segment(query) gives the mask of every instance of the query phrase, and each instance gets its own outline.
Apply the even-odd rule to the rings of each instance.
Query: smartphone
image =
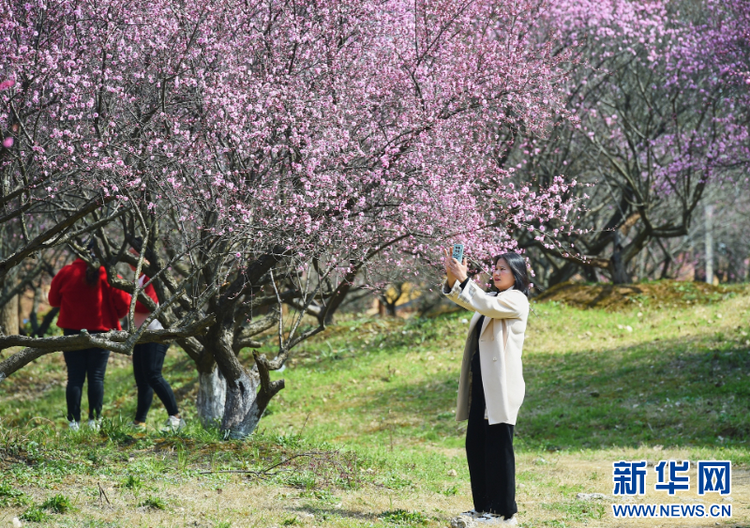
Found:
[[[453,246],[453,250],[452,257],[456,259],[459,263],[462,263],[463,259],[463,252],[464,248],[463,244],[454,244]]]

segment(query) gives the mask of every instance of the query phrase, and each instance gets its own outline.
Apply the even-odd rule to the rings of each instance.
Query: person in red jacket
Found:
[[[63,330],[65,335],[79,334],[84,330],[90,333],[102,333],[114,329],[121,330],[120,319],[127,314],[130,301],[130,294],[110,286],[104,266],[97,270],[91,267],[82,259],[78,258],[72,263],[63,267],[54,277],[51,283],[48,299],[51,306],[60,308],[57,324]],[[104,390],[104,377],[110,352],[100,348],[91,348],[82,350],[64,352],[68,378],[66,389],[67,417],[71,429],[79,430],[83,385],[88,375],[89,426],[96,428],[101,415]]]

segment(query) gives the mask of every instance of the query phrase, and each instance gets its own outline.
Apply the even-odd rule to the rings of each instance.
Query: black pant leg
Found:
[[[175,397],[170,385],[164,378],[162,374],[163,365],[168,347],[167,345],[155,343],[142,344],[144,353],[143,360],[145,378],[149,386],[157,395],[164,405],[167,412],[170,416],[179,414],[179,412]]]
[[[104,379],[110,351],[98,348],[94,348],[85,350],[87,357],[88,391],[89,407],[89,420],[100,418],[103,405],[104,385]]]
[[[476,413],[470,411],[466,439],[466,448],[467,460],[469,468],[471,487],[474,509],[478,512],[486,512],[488,508],[487,483],[487,477],[485,461],[485,439],[484,412]]]
[[[133,371],[137,389],[137,405],[135,417],[135,421],[140,422],[146,422],[147,416],[152,403],[153,395],[153,390],[148,382],[149,367],[148,366],[148,348],[146,344],[139,344],[134,347],[132,359],[133,363]]]
[[[68,421],[73,421],[80,422],[82,391],[86,376],[86,360],[85,351],[65,351],[63,353],[67,369],[66,401],[67,405],[67,417]]]
[[[150,367],[151,375],[149,379],[149,384],[162,402],[169,416],[173,416],[179,414],[179,410],[177,404],[176,399],[170,385],[163,376],[162,372],[163,366],[167,351],[169,347],[165,344],[154,343],[150,355]]]
[[[487,511],[509,518],[518,512],[515,498],[515,460],[513,448],[513,439],[514,425],[503,423],[490,425],[485,421],[486,432],[485,437],[486,489],[488,494]]]
[[[489,504],[487,484],[488,480],[486,462],[486,425],[485,414],[486,404],[484,395],[478,349],[472,356],[471,368],[470,406],[466,440],[466,450],[469,469],[474,509],[478,512],[487,512]]]

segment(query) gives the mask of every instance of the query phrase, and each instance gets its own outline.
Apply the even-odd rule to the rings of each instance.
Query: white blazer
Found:
[[[463,290],[457,280],[452,289],[448,289],[447,282],[443,284],[443,293],[458,305],[475,312],[470,323],[463,358],[459,383],[456,416],[457,421],[468,420],[469,412],[471,355],[472,351],[472,332],[481,314],[485,317],[479,340],[480,361],[486,405],[486,417],[490,424],[505,423],[514,425],[525,394],[525,383],[523,377],[521,357],[529,310],[529,300],[521,291],[511,288],[499,293],[487,293],[470,279]]]

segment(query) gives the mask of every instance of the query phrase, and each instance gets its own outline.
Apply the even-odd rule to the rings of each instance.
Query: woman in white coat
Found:
[[[456,419],[460,421],[468,419],[466,442],[467,461],[469,466],[474,509],[465,513],[484,523],[517,525],[515,494],[515,461],[512,442],[514,426],[525,392],[521,356],[529,309],[529,281],[524,258],[510,251],[493,258],[493,282],[496,292],[485,292],[467,276],[466,260],[459,262],[446,251],[445,268],[447,277],[442,292],[454,302],[475,313],[471,321],[465,346],[459,383]]]

